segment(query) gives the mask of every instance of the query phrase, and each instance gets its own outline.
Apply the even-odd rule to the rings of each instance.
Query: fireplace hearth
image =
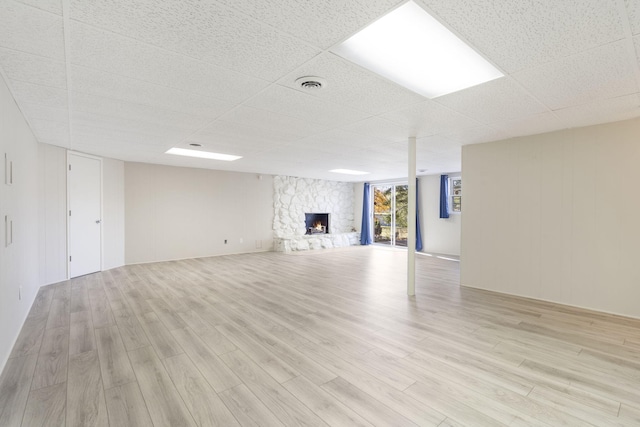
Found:
[[[329,234],[329,213],[305,213],[305,223],[306,235],[323,234]]]

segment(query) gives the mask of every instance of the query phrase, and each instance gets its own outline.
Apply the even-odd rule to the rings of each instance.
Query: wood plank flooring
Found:
[[[459,287],[459,263],[433,257],[417,256],[416,298],[406,297],[406,251],[375,247],[355,247],[295,254],[258,253],[129,266],[42,287],[0,379],[0,426],[379,426],[589,426],[640,426],[640,320]]]

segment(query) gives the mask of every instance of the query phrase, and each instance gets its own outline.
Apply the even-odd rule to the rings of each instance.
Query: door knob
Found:
[[[101,220],[96,220],[95,222],[96,224],[100,224],[101,222]]]

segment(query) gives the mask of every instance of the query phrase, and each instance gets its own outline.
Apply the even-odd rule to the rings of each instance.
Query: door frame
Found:
[[[66,151],[66,163],[65,167],[66,177],[66,209],[65,213],[66,219],[66,277],[68,281],[70,278],[70,262],[69,258],[70,248],[70,217],[69,213],[70,207],[70,180],[69,176],[70,168],[70,157],[73,155],[87,158],[99,161],[100,169],[100,251],[100,271],[103,271],[104,245],[104,238],[103,233],[104,229],[103,224],[104,213],[103,188],[103,160],[101,157],[95,156],[80,152],[69,150]]]
[[[406,246],[398,246],[396,243],[395,231],[396,227],[396,193],[395,188],[399,186],[408,186],[408,182],[403,180],[395,181],[376,182],[370,183],[372,193],[374,193],[376,187],[381,187],[385,186],[392,187],[391,207],[390,234],[390,240],[389,244],[375,242],[375,235],[372,244],[394,248],[406,248]],[[374,207],[375,197],[372,195],[370,209],[375,224],[375,211]]]

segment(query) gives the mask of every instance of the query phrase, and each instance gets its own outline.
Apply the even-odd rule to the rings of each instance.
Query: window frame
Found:
[[[452,176],[448,177],[448,185],[447,210],[449,214],[454,214],[458,215],[462,213],[462,194],[463,196],[462,187],[462,179],[459,175],[457,176]],[[460,197],[460,210],[454,210],[454,197]],[[460,181],[459,190],[458,188],[459,194],[454,194],[454,180]]]

